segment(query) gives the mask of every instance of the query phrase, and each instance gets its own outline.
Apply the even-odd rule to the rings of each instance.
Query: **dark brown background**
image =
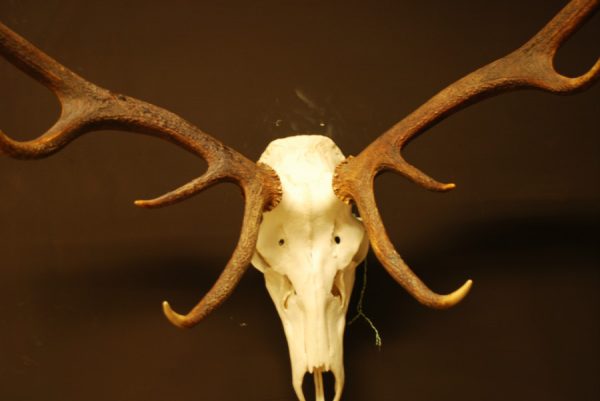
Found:
[[[466,302],[448,312],[431,311],[417,304],[371,260],[365,308],[383,335],[383,348],[379,352],[364,321],[346,330],[346,401],[597,400],[600,395],[598,234],[599,218],[600,84],[585,93],[565,98],[531,91],[506,94],[460,112],[413,143],[406,151],[407,158],[435,177],[459,184],[454,193],[432,194],[389,174],[377,180],[377,195],[390,235],[414,270],[436,291],[450,291],[470,276],[476,283]],[[202,173],[204,163],[168,143],[133,134],[102,132],[85,137],[52,158],[34,163],[0,159],[0,400],[179,400],[293,400],[287,348],[279,321],[258,272],[249,270],[236,293],[223,307],[192,331],[181,331],[171,326],[161,314],[160,302],[167,298],[180,312],[189,309],[213,283],[237,240],[243,204],[236,188],[225,184],[182,204],[155,211],[136,209],[131,201],[161,194]],[[297,1],[159,2],[2,0],[0,19],[69,67],[98,84],[167,107],[255,160],[271,139],[301,131],[330,132],[345,154],[356,154],[385,129],[453,80],[521,45],[561,8],[563,0],[333,2]],[[58,104],[47,91],[2,60],[0,64],[0,127],[18,139],[32,138],[49,126],[58,113]],[[564,73],[581,73],[599,56],[600,20],[596,16],[559,54],[557,64]]]

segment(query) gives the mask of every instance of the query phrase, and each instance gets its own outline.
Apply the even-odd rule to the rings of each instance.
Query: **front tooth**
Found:
[[[300,401],[306,401],[305,396],[304,397],[302,386],[304,377],[304,373],[300,375],[295,374],[293,378],[293,387],[296,394],[299,400]]]
[[[345,379],[343,366],[335,366],[335,368],[331,370],[333,374],[335,379],[335,393],[334,400],[332,401],[340,401],[344,384]]]
[[[316,401],[325,401],[324,394],[324,389],[323,382],[322,373],[321,369],[317,368],[314,373],[315,393]]]

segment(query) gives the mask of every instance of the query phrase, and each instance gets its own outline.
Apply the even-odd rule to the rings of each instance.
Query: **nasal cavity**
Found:
[[[304,377],[302,388],[307,401],[330,401],[334,399],[335,395],[335,377],[332,372],[322,372],[315,368],[314,374],[306,373]]]

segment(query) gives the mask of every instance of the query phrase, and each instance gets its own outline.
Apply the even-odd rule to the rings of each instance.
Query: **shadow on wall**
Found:
[[[566,210],[543,215],[511,215],[491,220],[474,222],[446,232],[422,245],[428,250],[403,254],[405,260],[426,284],[438,292],[449,292],[469,278],[474,280],[473,290],[462,303],[451,309],[443,311],[432,310],[420,305],[392,280],[371,253],[369,260],[368,280],[364,309],[383,337],[383,346],[378,353],[373,332],[364,321],[348,327],[346,337],[347,393],[353,394],[353,399],[392,399],[392,394],[409,394],[412,401],[436,399],[444,394],[454,400],[461,391],[468,391],[464,399],[529,399],[537,394],[548,400],[592,400],[597,393],[594,376],[600,349],[594,339],[600,329],[597,317],[600,300],[597,289],[600,283],[598,237],[600,223],[597,213],[591,215]],[[353,299],[355,304],[361,284],[359,271]],[[436,382],[439,388],[431,389],[429,377],[443,378]],[[356,306],[351,304],[348,316],[353,316]],[[384,384],[393,377],[400,384]],[[574,369],[564,369],[576,362]]]

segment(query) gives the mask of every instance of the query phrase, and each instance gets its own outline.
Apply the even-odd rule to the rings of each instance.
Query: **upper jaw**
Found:
[[[301,369],[297,369],[292,365],[293,383],[293,387],[299,401],[306,401],[302,387],[304,378],[306,373],[310,373],[314,375],[315,393],[315,401],[326,401],[322,374],[329,371],[333,373],[335,381],[335,393],[333,401],[339,401],[341,398],[342,391],[344,384],[344,370],[342,364],[333,364],[327,369],[325,365],[308,367],[304,367]]]

